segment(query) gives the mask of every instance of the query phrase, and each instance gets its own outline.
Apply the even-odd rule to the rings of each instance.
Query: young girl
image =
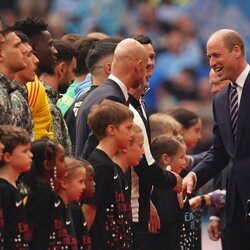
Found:
[[[30,138],[25,130],[13,126],[5,125],[0,126],[0,138],[2,149],[2,154],[0,160],[0,249],[19,250],[24,250],[29,249],[30,231],[27,222],[27,218],[22,198],[16,186],[16,180],[20,174],[30,169],[32,161],[32,154],[30,151]]]
[[[157,249],[167,249],[171,250],[186,249],[186,245],[190,247],[189,249],[194,249],[195,243],[194,235],[192,230],[193,222],[193,218],[188,202],[183,203],[183,197],[173,191],[166,191],[154,188],[151,198],[158,212],[161,223],[161,228],[159,234],[152,235],[151,240],[152,248],[157,244]],[[185,159],[186,155],[186,146],[183,140],[179,138],[175,138],[166,135],[162,135],[155,138],[152,142],[152,152],[153,156],[160,166],[165,169],[170,169],[174,172],[179,173],[188,166]],[[188,237],[182,238],[180,232],[184,229],[191,233]]]
[[[92,198],[95,191],[94,170],[90,163],[84,160],[81,160],[82,164],[82,165],[85,169],[86,175],[84,185],[85,183],[85,188],[83,193],[82,194],[79,202],[75,201],[70,203],[69,205],[72,213],[72,216],[76,232],[77,237],[79,244],[82,244],[82,248],[79,247],[79,249],[87,250],[91,250],[92,249],[91,240],[89,233],[88,223],[87,222],[84,215],[84,202],[87,200]]]
[[[42,138],[32,143],[31,150],[33,154],[33,165],[31,171],[25,176],[23,176],[23,181],[29,186],[30,190],[27,201],[26,208],[27,208],[28,220],[30,226],[33,230],[33,234],[30,245],[30,249],[40,250],[58,248],[64,245],[61,236],[57,233],[63,222],[58,217],[59,206],[61,202],[60,200],[54,191],[55,187],[55,180],[57,177],[57,169],[61,169],[65,167],[65,155],[63,147],[56,142],[48,138]]]
[[[73,220],[71,208],[72,207],[68,206],[70,202],[79,201],[85,188],[85,184],[86,172],[84,166],[88,164],[87,162],[81,161],[71,158],[66,158],[66,168],[57,169],[57,178],[55,186],[55,191],[58,195],[60,199],[60,205],[58,206],[60,210],[60,214],[63,218],[64,226],[62,223],[61,227],[63,234],[63,240],[64,244],[72,249],[83,249],[83,247],[86,243],[84,232],[84,223],[83,216],[79,217],[79,220],[76,227]],[[79,221],[81,226],[83,227],[79,227]],[[81,213],[80,205],[79,210]]]
[[[188,150],[193,150],[201,138],[201,132],[202,122],[198,115],[191,111],[184,108],[178,108],[170,111],[167,113],[170,115],[178,121],[182,126],[182,130],[183,138],[187,147]]]

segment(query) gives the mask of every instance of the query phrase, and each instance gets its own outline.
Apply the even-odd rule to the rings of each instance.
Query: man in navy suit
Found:
[[[215,97],[213,104],[214,125],[213,132],[213,142],[212,146],[202,161],[183,180],[184,189],[186,189],[187,193],[191,193],[194,188],[199,188],[209,180],[214,177],[225,167],[229,164],[229,174],[227,187],[226,208],[226,219],[230,249],[250,249],[250,226],[245,219],[245,214],[247,210],[247,201],[250,197],[250,135],[249,131],[250,125],[250,73],[250,67],[245,58],[244,43],[242,38],[235,30],[223,29],[212,34],[208,40],[207,45],[207,54],[211,68],[215,71],[220,80],[230,80],[230,85]],[[238,106],[238,112],[236,126],[236,130],[231,124],[231,115],[234,113],[230,107],[230,92],[231,94],[236,85]],[[236,131],[235,136],[232,131]]]
[[[101,86],[93,90],[85,99],[82,103],[79,109],[76,120],[76,156],[87,159],[92,150],[97,146],[98,142],[94,135],[91,133],[87,123],[87,117],[91,107],[105,99],[109,99],[115,101],[126,104],[128,97],[128,90],[132,87],[139,87],[145,75],[145,71],[148,57],[145,49],[141,44],[133,39],[125,39],[118,44],[114,53],[114,58],[111,67],[111,73],[110,75]]]

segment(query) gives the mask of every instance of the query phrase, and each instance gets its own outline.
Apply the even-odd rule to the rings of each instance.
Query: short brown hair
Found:
[[[99,140],[105,137],[106,135],[106,128],[110,125],[119,126],[120,124],[128,119],[133,119],[134,116],[132,111],[126,106],[123,104],[109,100],[105,100],[98,104],[93,106],[88,116],[88,125]]]
[[[243,57],[245,54],[244,42],[242,38],[237,32],[234,31],[230,31],[223,35],[223,40],[226,47],[229,51],[232,51],[234,47],[234,46],[238,45],[240,48],[242,52]]]
[[[0,141],[4,146],[4,148],[3,152],[5,152],[12,153],[15,148],[20,145],[25,145],[29,143],[31,143],[31,139],[28,133],[28,132],[21,128],[10,125],[0,125]],[[0,167],[4,165],[4,162],[0,161]]]
[[[152,154],[155,160],[158,162],[160,161],[161,157],[163,154],[167,154],[169,157],[173,156],[178,152],[179,148],[183,145],[185,145],[184,140],[180,137],[175,137],[167,135],[160,135],[153,139],[152,144]]]

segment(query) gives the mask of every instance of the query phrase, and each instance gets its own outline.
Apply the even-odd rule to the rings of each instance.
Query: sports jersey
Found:
[[[78,249],[77,244],[77,240],[75,234],[73,222],[70,212],[61,199],[53,192],[49,186],[42,182],[38,182],[36,187],[32,188],[27,200],[27,207],[28,221],[30,226],[33,230],[33,236],[30,245],[30,249],[39,250],[47,250],[62,249],[69,249],[74,250]]]
[[[96,148],[91,154],[88,160],[95,170],[95,177],[96,189],[93,198],[87,203],[97,205],[96,217],[90,231],[90,235],[92,240],[92,247],[96,250],[107,250],[132,249],[132,215],[130,201],[130,188],[125,175],[122,171],[119,166],[114,163],[104,152]]]
[[[27,220],[25,209],[21,195],[17,189],[7,181],[1,178],[0,179],[0,250],[29,250],[29,243],[31,236],[31,232],[28,225]]]
[[[29,82],[26,84],[28,91],[28,103],[30,107],[32,114],[34,125],[35,140],[40,138],[44,136],[46,136],[52,139],[54,138],[54,137],[52,129],[52,118],[49,105],[48,98],[46,94],[45,89],[43,85],[35,75],[35,79],[34,82]]]

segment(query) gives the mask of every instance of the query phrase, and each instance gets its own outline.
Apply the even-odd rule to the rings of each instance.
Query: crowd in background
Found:
[[[196,150],[201,151],[208,148],[211,132],[211,103],[212,97],[207,77],[209,72],[204,47],[209,34],[220,27],[228,27],[238,30],[242,34],[246,41],[250,40],[249,22],[249,4],[245,1],[236,1],[230,0],[216,1],[188,0],[184,1],[170,0],[142,0],[138,1],[128,0],[117,1],[113,0],[84,1],[84,6],[81,0],[68,1],[62,0],[33,1],[29,0],[0,1],[0,14],[7,24],[13,24],[14,20],[33,15],[39,16],[47,19],[53,37],[58,38],[67,33],[77,33],[83,35],[91,31],[100,31],[109,35],[125,37],[129,34],[146,34],[152,39],[156,55],[156,66],[154,74],[150,82],[150,89],[145,97],[149,112],[163,111],[173,104],[185,105],[202,116],[204,125],[200,145]],[[246,53],[249,58],[250,50],[246,42]],[[163,66],[170,61],[169,68]]]
[[[108,160],[97,151],[90,158],[86,149],[91,146],[91,152],[98,142],[94,140],[81,146],[82,135],[79,131],[79,125],[84,124],[83,135],[87,132],[84,142],[89,142],[89,138],[94,134],[100,142],[99,146],[106,154],[105,136],[99,134],[99,124],[92,123],[87,116],[93,104],[98,103],[98,89],[106,91],[104,86],[96,89],[110,74],[109,80],[115,81],[120,87],[119,76],[124,80],[127,89],[135,89],[128,93],[134,97],[118,101],[130,106],[134,114],[140,114],[144,129],[139,131],[149,140],[138,158],[144,153],[145,162],[141,163],[144,167],[162,163],[162,171],[167,170],[169,162],[161,162],[157,151],[151,153],[151,145],[157,147],[157,142],[154,137],[150,137],[150,129],[146,126],[150,120],[145,114],[144,97],[148,115],[159,112],[167,114],[174,118],[182,128],[181,139],[167,144],[176,143],[178,149],[175,154],[181,150],[184,166],[176,164],[175,174],[168,176],[169,189],[173,189],[174,206],[186,209],[187,204],[192,207],[192,202],[179,203],[178,196],[179,174],[185,169],[193,166],[196,156],[191,154],[203,152],[210,147],[212,128],[212,98],[217,91],[211,90],[212,78],[204,48],[207,29],[200,31],[197,22],[201,24],[201,13],[204,8],[195,16],[194,13],[200,6],[198,1],[88,1],[83,5],[78,1],[26,1],[1,2],[0,7],[3,24],[15,24],[13,28],[5,29],[3,35],[7,42],[3,48],[4,59],[1,63],[1,79],[10,95],[10,105],[6,98],[6,117],[1,117],[3,123],[12,124],[25,129],[29,134],[32,140],[40,138],[40,128],[37,124],[46,123],[44,135],[57,140],[64,149],[66,155],[75,155],[90,160],[95,170],[99,159]],[[157,197],[157,186],[166,183],[166,175],[157,172],[158,179],[151,182],[156,186],[155,191]],[[206,201],[202,194],[195,203],[194,208],[210,205],[214,201]],[[142,77],[143,68],[132,68],[139,57],[145,69],[150,72],[146,79]],[[16,21],[32,14],[48,18],[49,26],[39,19],[30,18],[25,21]],[[39,113],[33,103],[40,101],[40,105],[44,101],[44,116]],[[198,241],[197,249],[200,248],[199,230],[193,232],[193,240]],[[57,192],[66,205],[70,194]],[[125,186],[127,181],[122,172],[117,174]],[[8,62],[9,56],[16,57],[15,65]],[[15,40],[15,54],[8,49]],[[171,137],[178,129],[169,120],[172,127]],[[73,101],[68,105],[71,97],[70,88],[74,88]],[[105,58],[111,60],[102,65],[97,64]],[[61,94],[69,98],[60,104]],[[231,6],[228,1],[223,1],[223,7]],[[84,72],[77,67],[87,64]],[[51,189],[56,190],[55,183],[50,183]],[[126,206],[131,202],[127,200],[120,206]],[[133,228],[133,232],[140,232],[141,228]],[[145,37],[150,40],[148,44],[142,41]],[[123,211],[126,218],[130,221],[129,214]],[[159,196],[169,197],[169,193],[164,193]],[[142,45],[149,49],[146,55]],[[143,181],[145,176],[136,173]],[[205,154],[199,154],[199,162]],[[59,175],[54,168],[54,177]],[[98,67],[103,67],[103,72],[99,71]],[[89,95],[94,90],[97,95]],[[156,123],[166,119],[161,117]],[[175,162],[170,161],[171,166],[175,166]],[[124,232],[130,241],[131,236]],[[130,64],[125,60],[132,58]],[[187,121],[190,114],[193,119]],[[190,138],[185,134],[189,130]],[[142,215],[139,211],[139,223]],[[185,107],[184,114],[182,109],[177,107]],[[121,109],[124,114],[129,111]],[[124,243],[130,247],[129,241]],[[138,74],[132,74],[134,69]],[[200,215],[194,213],[194,218]],[[83,101],[84,107],[79,106]],[[208,195],[209,200],[214,196]],[[21,114],[28,114],[27,118]],[[153,205],[157,206],[157,199]],[[184,240],[181,244],[188,244]],[[131,110],[128,116],[132,117]],[[39,121],[42,116],[45,120]],[[120,201],[117,197],[118,207]],[[118,184],[117,191],[121,188]],[[238,8],[232,8],[236,12]],[[70,110],[72,116],[68,116]],[[128,35],[132,38],[127,40]],[[146,36],[135,36],[141,34]],[[100,195],[98,190],[96,196]],[[3,134],[8,132],[8,128]]]

